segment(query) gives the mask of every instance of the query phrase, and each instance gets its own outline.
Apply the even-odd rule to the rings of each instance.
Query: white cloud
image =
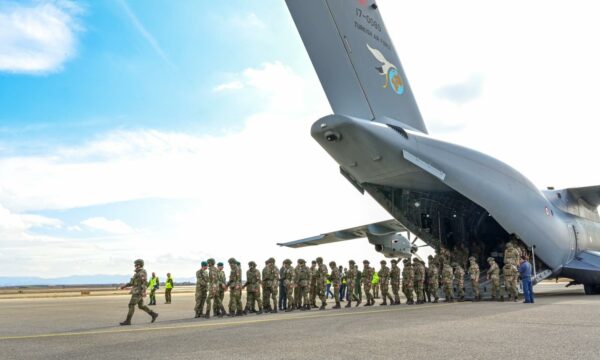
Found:
[[[52,227],[56,228],[62,225],[61,221],[59,220],[37,215],[25,214],[15,214],[0,204],[0,239],[5,236],[22,233],[34,228],[45,227]]]
[[[84,220],[80,223],[91,229],[96,230],[100,230],[108,233],[115,234],[125,234],[131,233],[135,230],[123,221],[118,219],[112,220],[107,219],[103,217],[95,217]]]
[[[229,17],[227,23],[238,31],[259,30],[267,29],[267,25],[254,13],[247,13],[245,14],[237,14]]]
[[[82,29],[76,17],[82,12],[80,7],[69,1],[56,1],[49,0],[23,3],[11,2],[0,5],[0,71],[34,74],[46,73],[61,70],[65,63],[76,54],[76,33]]]
[[[213,91],[215,92],[219,92],[229,90],[237,90],[242,89],[244,88],[244,84],[240,81],[230,81],[232,82],[223,83],[214,87]]]

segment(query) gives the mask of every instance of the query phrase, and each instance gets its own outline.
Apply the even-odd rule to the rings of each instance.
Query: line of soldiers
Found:
[[[229,278],[227,282],[222,263],[216,263],[212,258],[202,262],[202,267],[197,272],[195,317],[210,318],[211,309],[216,316],[239,316],[254,312],[258,314],[278,312],[278,305],[279,280],[283,281],[287,302],[285,311],[318,309],[323,310],[327,307],[325,294],[326,280],[330,279],[335,301],[334,309],[341,309],[340,289],[342,278],[346,279],[347,290],[349,295],[346,307],[351,307],[354,300],[357,306],[362,303],[362,295],[354,290],[362,285],[366,301],[365,307],[375,305],[372,280],[376,270],[370,266],[369,260],[364,260],[360,278],[358,265],[351,259],[346,273],[342,275],[335,261],[329,262],[329,268],[323,262],[320,256],[308,268],[304,259],[298,259],[296,267],[292,266],[292,260],[284,259],[282,272],[275,264],[275,258],[269,258],[261,272],[254,261],[248,262],[249,268],[246,273],[246,283],[242,284],[240,263],[233,257],[228,260],[230,271]],[[400,289],[407,299],[406,304],[423,304],[427,302],[439,303],[438,291],[441,287],[446,302],[461,301],[465,300],[464,282],[466,273],[469,274],[474,301],[481,301],[479,281],[480,277],[480,269],[475,257],[469,257],[469,265],[466,272],[459,263],[451,263],[442,255],[428,256],[428,267],[420,258],[406,259],[402,260],[405,267],[401,270],[396,259],[391,260],[391,269],[385,260],[380,261],[381,267],[377,272],[382,298],[382,305],[400,305]],[[517,301],[518,293],[517,289],[518,273],[517,266],[519,255],[518,251],[509,242],[505,255],[505,264],[503,270],[506,290],[511,298]],[[491,256],[488,260],[490,267],[487,271],[487,277],[491,282],[492,300],[505,300],[500,291],[500,268]],[[227,312],[223,303],[224,293],[228,288],[230,292],[229,308]],[[245,287],[247,294],[246,305],[242,306],[242,291]],[[317,307],[317,296],[322,304]],[[391,295],[388,289],[391,284]],[[454,290],[455,284],[457,290],[455,295]]]

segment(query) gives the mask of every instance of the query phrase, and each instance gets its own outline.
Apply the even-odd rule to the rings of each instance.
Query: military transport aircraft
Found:
[[[552,189],[539,190],[525,177],[509,166],[485,154],[429,136],[403,69],[381,18],[377,4],[372,0],[285,0],[334,113],[316,121],[311,128],[312,137],[340,164],[340,173],[362,193],[367,192],[392,215],[391,220],[330,233],[278,245],[294,247],[314,245],[365,237],[385,256],[410,257],[416,250],[410,240],[410,232],[435,249],[461,247],[473,253],[475,248],[481,255],[479,259],[482,266],[488,254],[501,254],[510,235],[516,236],[533,253],[537,281],[550,277],[564,276],[584,285],[586,294],[600,293],[600,186],[556,190]]]

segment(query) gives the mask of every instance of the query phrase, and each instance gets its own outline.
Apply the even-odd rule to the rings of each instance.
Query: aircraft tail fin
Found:
[[[367,119],[427,133],[427,130],[400,62],[380,15],[378,7],[373,0],[285,0],[330,103],[334,113]]]

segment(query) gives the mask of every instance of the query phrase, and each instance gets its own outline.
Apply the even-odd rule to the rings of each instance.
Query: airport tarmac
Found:
[[[176,294],[171,305],[162,304],[161,297],[155,309],[160,315],[156,323],[150,324],[150,317],[137,309],[133,321],[134,325],[126,328],[117,325],[126,315],[128,298],[123,296],[0,300],[0,359],[198,359],[202,358],[223,359],[324,359],[377,359],[400,358],[427,359],[497,359],[501,358],[562,359],[568,358],[591,359],[600,357],[600,296],[585,296],[580,286],[565,289],[563,284],[540,284],[534,289],[540,294],[533,305],[510,302],[492,302],[362,307],[338,310],[320,311],[282,313],[229,318],[193,319],[193,294]]]

